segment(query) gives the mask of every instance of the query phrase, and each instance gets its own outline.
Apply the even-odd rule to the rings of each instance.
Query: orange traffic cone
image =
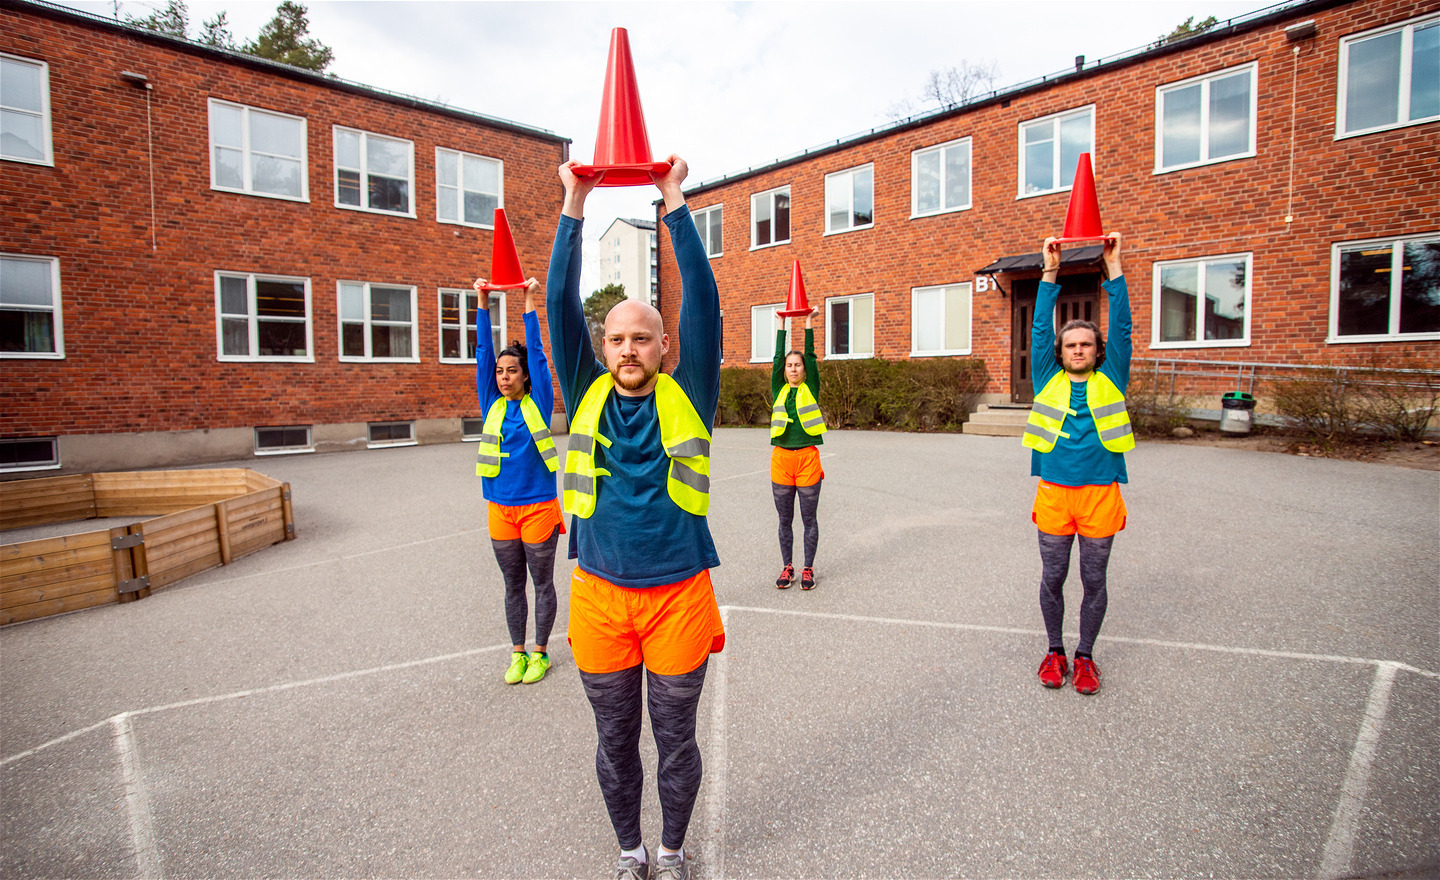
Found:
[[[494,231],[492,250],[491,276],[482,289],[494,291],[524,288],[527,282],[520,265],[518,254],[504,210],[498,207],[494,213]]]
[[[1057,241],[1064,243],[1085,241],[1110,240],[1103,230],[1095,186],[1090,153],[1086,152],[1080,154],[1074,179],[1063,232]]]
[[[604,172],[599,186],[623,186],[646,185],[652,183],[650,173],[663,174],[670,170],[670,162],[653,162],[626,29],[617,26],[612,33],[593,165],[575,165],[572,170],[577,176],[587,177]]]
[[[807,299],[799,261],[794,260],[789,292],[785,309],[777,312],[778,317],[800,317],[808,315],[815,311],[808,303]]]

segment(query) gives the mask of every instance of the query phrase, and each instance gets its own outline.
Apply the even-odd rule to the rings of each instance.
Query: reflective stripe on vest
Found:
[[[508,454],[501,451],[501,427],[507,411],[508,400],[502,396],[495,401],[487,412],[482,428],[477,451],[476,475],[484,477],[498,477],[502,460]],[[546,421],[528,393],[520,399],[521,412],[532,440],[548,469],[554,473],[558,468],[558,453]]]
[[[683,510],[698,516],[708,514],[711,436],[708,429],[677,382],[662,372],[657,377],[655,400],[663,447],[670,463],[667,479],[667,491],[672,501]],[[564,510],[585,520],[595,511],[600,477],[609,476],[609,471],[597,466],[595,443],[607,448],[612,442],[599,433],[598,425],[605,403],[614,387],[613,377],[607,372],[596,378],[583,395],[572,422],[562,483]]]
[[[802,429],[811,436],[819,436],[825,433],[827,429],[823,415],[815,398],[808,386],[802,383],[798,388],[796,395],[797,413]],[[792,386],[787,383],[776,397],[772,410],[771,437],[780,437],[784,432],[787,424],[791,422],[786,406]]]
[[[1093,372],[1086,383],[1086,404],[1094,418],[1099,439],[1103,446],[1111,452],[1122,453],[1135,448],[1133,432],[1122,391],[1103,373]],[[1059,438],[1071,436],[1062,430],[1065,417],[1077,414],[1069,407],[1071,384],[1068,374],[1062,371],[1056,374],[1035,397],[1022,441],[1024,446],[1046,453],[1052,451]]]

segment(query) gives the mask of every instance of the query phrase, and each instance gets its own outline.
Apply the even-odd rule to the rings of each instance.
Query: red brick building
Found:
[[[0,0],[0,212],[0,470],[94,470],[233,458],[278,451],[323,451],[459,439],[479,426],[474,384],[475,295],[469,283],[490,266],[494,207],[506,208],[524,271],[543,279],[562,194],[553,169],[567,158],[569,140],[548,131],[400,96],[59,8]],[[490,332],[499,340],[523,339],[522,300],[495,296]]]
[[[1170,368],[1251,377],[1290,364],[1434,364],[1440,349],[1440,2],[1318,0],[1231,20],[1199,36],[1087,64],[1081,57],[1070,70],[693,187],[686,196],[709,247],[722,298],[726,365],[769,364],[794,259],[801,263],[823,358],[978,357],[989,366],[989,402],[1030,400],[1028,336],[1043,237],[1062,233],[1078,153],[1091,152],[1104,227],[1125,233],[1123,260],[1131,297],[1136,359],[1165,359]],[[1061,276],[1063,317],[1105,315],[1097,248],[1069,250]],[[673,340],[680,293],[668,236],[661,236],[660,305]]]

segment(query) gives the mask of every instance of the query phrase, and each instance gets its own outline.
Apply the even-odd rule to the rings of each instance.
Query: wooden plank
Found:
[[[21,573],[12,571],[8,568],[0,579],[0,594],[73,579],[113,572],[114,566],[111,552],[106,552],[103,557],[40,570],[33,570]]]
[[[9,624],[112,603],[116,602],[113,587],[107,591],[100,591],[50,600],[0,611],[0,624]]]
[[[92,476],[85,474],[0,482],[0,529],[16,528],[95,517],[95,508]]]
[[[103,543],[108,545],[110,539],[104,530],[94,531],[8,544],[0,545],[0,562],[6,562],[10,560],[64,550],[92,546]]]
[[[222,564],[230,564],[233,560],[230,537],[228,513],[228,502],[220,501],[213,505],[214,514],[220,554]]]
[[[193,559],[173,558],[167,562],[167,566],[163,570],[157,569],[150,574],[150,585],[152,589],[162,588],[197,573],[216,567],[221,564],[217,552],[198,556]]]
[[[292,540],[297,536],[292,506],[292,495],[290,483],[282,483],[281,491],[285,537],[286,540]]]
[[[122,603],[134,601],[149,595],[149,588],[143,588],[138,591],[120,593],[118,589],[121,582],[134,580],[133,548],[127,548],[112,550],[112,574],[113,582],[117,590],[118,601]],[[128,527],[118,527],[110,530],[110,536],[113,544],[115,539],[123,538],[130,533]]]
[[[249,491],[257,491],[265,489],[277,488],[283,484],[281,482],[251,469],[246,469],[245,474],[246,486]]]
[[[112,597],[116,596],[113,572],[107,569],[103,573],[61,581],[56,583],[34,586],[28,588],[0,593],[0,609],[9,609],[53,599],[107,590],[111,593]]]
[[[217,535],[212,531],[185,536],[172,537],[166,540],[153,542],[147,540],[147,559],[152,572],[164,570],[173,564],[174,557],[188,556],[197,550],[220,558]]]
[[[6,579],[36,572],[63,568],[107,558],[111,553],[108,534],[102,531],[66,537],[92,539],[87,542],[74,541],[63,545],[59,543],[61,539],[53,538],[7,546],[7,550],[12,547],[19,548],[42,544],[48,546],[32,548],[41,552],[6,554],[4,560],[4,575]]]

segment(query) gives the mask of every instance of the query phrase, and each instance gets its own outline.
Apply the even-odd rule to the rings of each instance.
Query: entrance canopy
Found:
[[[1043,268],[1043,258],[1040,252],[1001,257],[990,264],[975,271],[975,275],[990,275],[1013,272],[1038,271]],[[1061,254],[1061,267],[1098,265],[1103,256],[1104,245],[1088,245],[1083,247],[1063,248]]]

